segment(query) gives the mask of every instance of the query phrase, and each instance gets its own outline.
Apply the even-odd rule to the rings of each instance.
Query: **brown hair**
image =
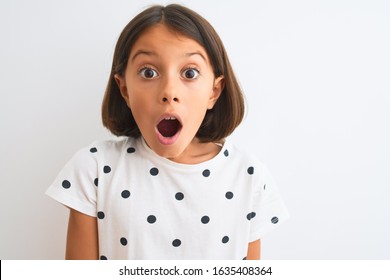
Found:
[[[136,138],[141,135],[140,131],[134,119],[131,111],[121,95],[120,90],[113,75],[118,74],[123,77],[125,72],[131,50],[135,42],[146,29],[156,24],[161,23],[178,33],[190,38],[194,40],[204,47],[210,60],[214,73],[215,77],[224,76],[224,88],[218,100],[212,109],[208,110],[202,123],[196,135],[199,140],[203,142],[219,141],[230,135],[241,122],[244,115],[244,100],[242,92],[235,76],[222,42],[215,30],[202,16],[187,8],[176,4],[172,4],[167,6],[153,6],[145,10],[139,14],[129,22],[122,32],[119,38],[115,49],[112,67],[102,106],[102,113],[103,125],[109,129],[114,135],[121,136],[128,136]]]

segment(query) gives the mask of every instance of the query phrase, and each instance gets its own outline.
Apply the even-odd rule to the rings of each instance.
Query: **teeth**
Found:
[[[166,117],[165,120],[176,120],[176,118],[174,117]]]

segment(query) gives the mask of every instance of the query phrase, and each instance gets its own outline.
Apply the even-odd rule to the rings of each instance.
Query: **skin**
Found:
[[[132,48],[124,77],[117,75],[115,77],[124,99],[131,110],[138,126],[145,140],[151,149],[159,155],[178,163],[192,164],[201,162],[213,157],[218,153],[220,148],[213,143],[200,143],[195,136],[203,120],[207,110],[212,109],[223,89],[223,77],[214,77],[212,68],[206,52],[203,47],[193,40],[174,33],[161,23],[147,30],[137,41]],[[179,137],[174,143],[167,145],[158,140],[156,126],[163,116],[175,116],[181,120],[182,128]],[[189,79],[184,76],[188,72],[195,75],[195,79]],[[145,78],[146,73],[153,77]]]
[[[123,97],[133,114],[135,120],[146,142],[151,149],[160,156],[181,164],[194,164],[206,161],[217,155],[221,148],[213,143],[201,143],[195,136],[208,110],[212,109],[219,97],[224,87],[224,76],[215,77],[205,49],[195,41],[171,31],[164,24],[157,24],[144,32],[137,40],[132,48],[124,76],[114,75]],[[69,221],[66,259],[98,259],[97,219],[83,214],[71,209]],[[166,139],[159,134],[157,127],[160,120],[167,117],[174,117],[180,121],[181,129],[178,135],[171,139]],[[260,240],[248,244],[248,252],[247,259],[260,259]]]
[[[86,215],[77,211],[71,208],[69,217],[67,238],[66,253],[65,258],[68,260],[98,260],[98,237],[97,222],[97,218]]]

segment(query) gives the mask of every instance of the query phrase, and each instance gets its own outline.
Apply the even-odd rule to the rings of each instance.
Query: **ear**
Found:
[[[121,94],[125,101],[126,101],[127,105],[129,105],[128,98],[127,88],[125,80],[126,79],[122,77],[118,74],[116,74],[115,73],[114,78],[117,84]]]
[[[209,100],[208,109],[212,109],[220,96],[224,88],[225,84],[224,76],[220,75],[222,76],[217,77],[214,82],[214,86],[212,90],[212,93]]]

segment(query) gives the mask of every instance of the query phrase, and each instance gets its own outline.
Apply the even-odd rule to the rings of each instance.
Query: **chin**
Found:
[[[150,142],[145,139],[146,142],[150,149],[155,153],[161,157],[174,161],[179,158],[183,156],[190,145],[192,141],[187,139],[188,138],[183,138],[184,134],[180,134],[181,130],[171,139],[166,140],[168,141],[161,140],[162,136],[157,133],[153,136],[157,135],[157,137],[150,137]]]
[[[152,148],[154,147],[151,148],[155,153],[161,157],[165,158],[172,161],[176,161],[176,159],[182,156],[185,150],[185,148],[179,147],[176,145],[168,146],[164,146],[162,147],[158,145],[160,147]]]
[[[175,158],[181,155],[183,152],[181,149],[172,147],[160,147],[156,149],[152,149],[154,152],[160,156],[168,159]]]

